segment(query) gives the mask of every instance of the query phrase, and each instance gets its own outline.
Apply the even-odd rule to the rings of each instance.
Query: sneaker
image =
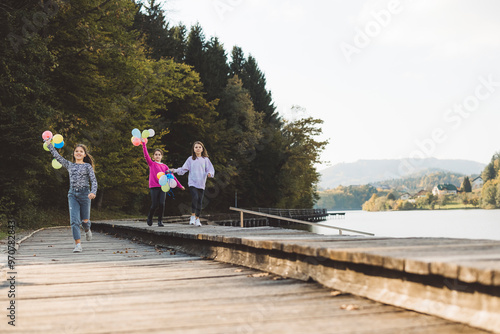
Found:
[[[79,244],[76,244],[75,249],[74,247],[73,253],[82,252],[82,248],[81,243],[77,243]]]
[[[147,219],[147,224],[148,226],[152,226],[152,221],[148,220]]]
[[[202,226],[202,225],[199,218],[196,218],[194,225],[198,227],[201,226]]]
[[[196,217],[192,215],[190,218],[189,226],[190,225],[194,225],[195,223],[195,221]]]
[[[165,226],[164,225],[162,222],[158,222],[158,226],[161,227]]]
[[[93,240],[92,239],[92,233],[90,229],[89,230],[85,232],[86,236],[86,240],[89,241]]]

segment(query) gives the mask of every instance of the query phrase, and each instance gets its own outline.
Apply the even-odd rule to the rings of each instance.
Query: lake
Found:
[[[345,211],[345,219],[340,219],[330,216],[328,220],[321,222],[322,224],[346,228],[360,231],[373,233],[377,236],[400,237],[435,237],[481,239],[491,239],[500,240],[500,210],[492,210],[473,209],[469,210],[430,210],[374,212],[360,211]],[[323,234],[338,234],[337,230],[319,227],[313,227],[312,232]],[[352,234],[345,231],[344,234]]]

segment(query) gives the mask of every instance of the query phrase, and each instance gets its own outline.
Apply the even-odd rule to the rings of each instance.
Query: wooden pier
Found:
[[[90,242],[83,241],[83,253],[72,254],[73,245],[69,227],[39,231],[23,241],[16,255],[16,327],[9,326],[5,315],[0,324],[0,332],[7,333],[264,333],[450,333],[486,333],[485,331],[432,316],[405,310],[312,283],[297,280],[232,264],[218,262],[176,251],[179,247],[160,247],[172,238],[182,238],[186,243],[185,248],[202,253],[209,250],[201,244],[210,239],[239,239],[245,244],[250,242],[280,240],[290,247],[292,240],[311,243],[311,238],[295,231],[268,228],[246,229],[210,226],[198,228],[184,224],[170,224],[165,227],[147,227],[144,222],[132,221],[94,223],[94,239]],[[2,290],[0,304],[5,311],[8,302],[5,284],[7,269],[3,268]],[[125,235],[132,233],[129,240],[109,234]],[[97,233],[98,229],[109,233]]]

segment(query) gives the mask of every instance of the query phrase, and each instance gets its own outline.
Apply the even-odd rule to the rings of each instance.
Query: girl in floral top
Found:
[[[77,144],[73,152],[72,162],[65,159],[60,155],[50,142],[51,138],[46,140],[47,146],[52,154],[58,162],[69,171],[70,187],[68,194],[68,200],[70,216],[70,221],[73,237],[75,241],[75,247],[73,252],[82,252],[80,226],[81,224],[85,231],[87,242],[92,239],[90,216],[91,200],[96,197],[97,187],[97,182],[94,171],[94,161],[86,146],[82,144]],[[91,186],[89,189],[89,181]]]

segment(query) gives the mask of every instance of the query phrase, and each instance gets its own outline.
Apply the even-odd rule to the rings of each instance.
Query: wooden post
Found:
[[[244,215],[243,211],[240,211],[240,224],[243,229],[244,225],[244,221],[243,216]]]

